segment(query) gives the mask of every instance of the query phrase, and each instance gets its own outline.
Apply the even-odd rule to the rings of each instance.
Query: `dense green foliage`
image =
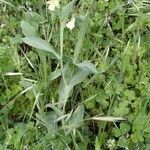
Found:
[[[55,9],[53,12],[47,9],[46,1],[42,0],[18,1],[20,0],[0,0],[0,86],[0,150],[101,150],[113,150],[117,149],[142,150],[150,150],[150,55],[150,0],[144,0],[76,0],[71,1],[65,0],[60,2],[60,8]],[[65,25],[75,16],[75,28],[69,30]]]

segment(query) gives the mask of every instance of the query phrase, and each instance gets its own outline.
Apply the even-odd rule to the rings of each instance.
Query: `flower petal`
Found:
[[[51,11],[54,11],[56,7],[59,8],[59,2],[61,1],[57,0],[50,0],[45,3],[48,5],[48,9]]]
[[[72,18],[71,21],[69,21],[66,25],[66,27],[70,29],[71,31],[75,26],[75,18]]]
[[[48,10],[53,11],[55,10],[55,6],[56,5],[52,4],[48,6]]]

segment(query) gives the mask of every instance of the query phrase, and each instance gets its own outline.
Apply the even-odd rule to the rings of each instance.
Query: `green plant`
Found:
[[[16,150],[27,149],[37,149],[41,150],[56,149],[71,149],[80,150],[121,149],[149,149],[150,131],[149,125],[150,121],[149,106],[150,89],[149,44],[149,11],[150,5],[149,1],[141,0],[127,1],[119,0],[107,1],[103,0],[99,1],[89,0],[72,1],[66,0],[60,2],[60,8],[57,4],[55,11],[49,11],[53,8],[46,5],[44,0],[34,1],[5,1],[1,0],[1,24],[0,35],[2,43],[0,45],[0,74],[2,78],[0,80],[0,133],[0,149],[12,149]],[[65,25],[69,23],[73,26],[68,29]],[[14,11],[14,16],[9,15]]]

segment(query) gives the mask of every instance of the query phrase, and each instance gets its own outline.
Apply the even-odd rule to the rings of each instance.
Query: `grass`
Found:
[[[6,1],[0,0],[0,42],[0,100],[0,150],[44,150],[52,149],[57,150],[71,149],[80,150],[103,150],[127,149],[132,150],[140,149],[149,150],[150,146],[150,130],[149,126],[150,120],[150,115],[149,111],[150,105],[150,74],[149,59],[150,55],[149,51],[150,17],[150,2],[145,0],[136,0],[126,1],[122,0],[102,1],[86,0],[73,1],[65,0],[60,2],[60,8],[56,8],[53,12],[49,10],[45,0],[32,1],[28,2],[15,0]],[[75,16],[75,27],[70,31],[65,25]]]

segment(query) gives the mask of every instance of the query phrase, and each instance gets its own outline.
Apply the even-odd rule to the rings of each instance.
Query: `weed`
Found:
[[[0,42],[0,94],[0,149],[28,150],[29,149],[33,150],[37,149],[42,150],[56,149],[61,150],[68,149],[82,150],[119,149],[142,149],[149,150],[150,132],[149,124],[150,122],[149,104],[150,94],[150,82],[149,51],[150,47],[148,43],[149,39],[150,17],[150,2],[145,0],[132,0],[128,1],[118,0],[107,1],[81,0],[66,0],[62,1],[56,0],[51,0],[47,2],[42,0],[26,2],[0,0],[0,21]]]

